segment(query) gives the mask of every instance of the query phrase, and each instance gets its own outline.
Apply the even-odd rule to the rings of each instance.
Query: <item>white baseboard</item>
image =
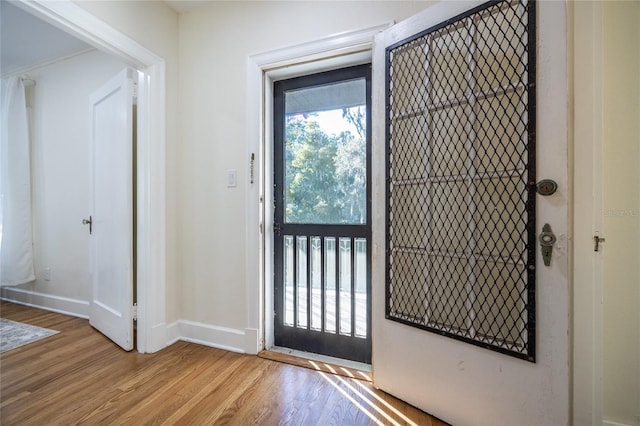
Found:
[[[258,329],[251,328],[247,328],[244,332],[245,338],[245,343],[244,347],[246,353],[253,355],[257,355],[261,350],[260,346],[259,335]]]
[[[36,292],[14,287],[3,287],[0,294],[0,298],[3,300],[23,305],[42,309],[67,315],[88,319],[89,317],[89,302],[80,300]]]
[[[165,323],[161,323],[156,325],[151,328],[151,332],[147,337],[147,344],[145,352],[148,353],[154,353],[159,351],[163,349],[168,346],[167,343],[168,329]]]
[[[168,346],[180,340],[212,347],[239,353],[250,353],[254,351],[247,351],[245,347],[247,340],[245,331],[224,327],[214,326],[187,320],[179,320],[167,326]]]
[[[240,330],[216,326],[185,320],[179,320],[167,325],[163,323],[153,327],[149,337],[148,335],[146,352],[151,353],[156,352],[180,340],[240,353],[257,354],[259,341],[257,329]],[[58,296],[35,292],[13,287],[2,287],[0,295],[0,299],[14,303],[87,319],[89,318],[89,302]]]

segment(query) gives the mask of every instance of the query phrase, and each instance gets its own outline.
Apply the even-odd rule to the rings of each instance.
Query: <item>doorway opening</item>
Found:
[[[273,82],[312,74],[371,63],[374,37],[381,31],[389,27],[388,23],[379,25],[333,35],[313,41],[260,53],[248,57],[247,65],[248,85],[247,92],[248,118],[247,149],[251,182],[246,191],[247,203],[246,222],[247,226],[246,293],[248,309],[247,352],[257,354],[262,351],[268,352],[275,349],[274,334],[274,236],[273,162],[274,155],[273,128]],[[303,356],[312,359],[307,351]]]
[[[273,162],[274,196],[274,342],[278,346],[369,364],[371,360],[371,275],[370,246],[371,226],[370,145],[371,65],[361,65],[274,82],[274,158]]]
[[[137,266],[136,273],[137,287],[136,294],[139,307],[137,317],[137,349],[139,353],[155,352],[167,346],[165,317],[166,313],[165,240],[166,231],[164,214],[165,196],[164,186],[165,180],[165,93],[166,81],[165,60],[121,33],[71,1],[66,0],[57,2],[35,3],[22,1],[17,4],[30,14],[48,22],[100,50],[111,54],[143,73],[138,86],[136,166],[136,185],[139,190],[136,195],[136,230]]]

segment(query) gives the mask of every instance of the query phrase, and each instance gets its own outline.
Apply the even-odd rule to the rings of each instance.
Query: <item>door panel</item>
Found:
[[[126,350],[133,349],[133,210],[132,156],[133,118],[133,85],[134,71],[126,68],[92,95],[91,175],[92,179],[91,208],[92,225],[91,246],[91,277],[92,295],[90,305],[90,324]]]
[[[371,358],[370,309],[370,221],[369,146],[370,66],[359,66],[277,82],[274,86],[274,139],[275,143],[274,176],[275,223],[274,254],[274,345],[369,363]]]
[[[559,2],[499,2],[507,18],[478,9],[464,24],[458,24],[460,15],[482,5],[478,2],[442,2],[378,35],[374,50],[373,221],[373,332],[373,375],[375,385],[452,424],[567,424],[569,420],[567,203],[567,138],[566,23],[565,6]],[[537,39],[535,110],[527,117],[524,104],[509,95],[520,89],[511,88],[524,52],[509,47],[507,41],[528,41],[519,30],[504,28],[512,8],[536,7],[537,28],[529,34]],[[392,85],[411,85],[407,96],[393,98],[397,108],[405,110],[405,119],[390,131],[387,124],[386,73],[387,48],[429,33],[429,48],[416,42],[398,50],[396,61],[417,61],[419,67],[401,70],[390,79]],[[531,175],[520,164],[523,127],[512,123],[509,117],[524,115],[531,127],[527,129],[536,144],[536,156],[528,159],[539,179],[550,178],[558,182],[558,192],[545,198],[529,190]],[[390,178],[396,181],[389,211],[386,148],[389,137],[408,130],[413,137],[399,140],[403,157]],[[549,223],[557,237],[550,266],[545,266],[536,240],[544,224]],[[386,238],[387,223],[399,217],[412,226],[412,233],[401,227]],[[403,316],[424,319],[424,330],[396,321]],[[388,250],[400,245],[408,249],[399,250],[392,265],[386,264]],[[393,321],[387,320],[389,293],[394,292]],[[398,274],[391,277],[398,287],[387,288],[387,270]],[[535,332],[522,332],[524,322],[533,320]],[[521,210],[532,205],[531,197],[535,198],[535,212]],[[534,281],[537,285],[523,292],[523,286]],[[533,245],[524,249],[524,234]],[[485,348],[490,342],[495,351]]]

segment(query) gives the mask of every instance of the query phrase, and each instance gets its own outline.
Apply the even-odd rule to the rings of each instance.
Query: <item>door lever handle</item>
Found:
[[[83,219],[82,222],[83,225],[87,225],[88,223],[89,227],[90,235],[92,234],[92,216],[90,216],[89,219]]]

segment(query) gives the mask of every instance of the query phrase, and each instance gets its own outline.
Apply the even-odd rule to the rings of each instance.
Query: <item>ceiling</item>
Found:
[[[34,66],[47,63],[58,58],[64,57],[92,48],[89,45],[21,9],[12,0],[0,0],[0,75],[4,76],[22,72]],[[210,0],[165,0],[166,4],[177,13],[182,13],[206,4]]]
[[[185,12],[191,10],[195,8],[204,5],[211,0],[165,0],[165,3],[176,12],[179,13]]]
[[[4,75],[21,72],[36,65],[43,64],[58,58],[68,56],[92,48],[89,45],[24,11],[6,0],[0,0],[0,17],[1,23],[0,32],[0,74]]]

